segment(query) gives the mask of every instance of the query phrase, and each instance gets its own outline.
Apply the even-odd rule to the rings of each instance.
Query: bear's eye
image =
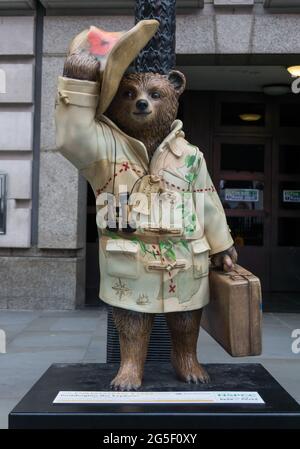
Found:
[[[151,97],[154,99],[159,99],[160,97],[160,93],[156,91],[155,91],[151,93]]]
[[[130,90],[126,91],[123,93],[123,95],[124,97],[129,99],[133,99],[134,97],[134,92]]]

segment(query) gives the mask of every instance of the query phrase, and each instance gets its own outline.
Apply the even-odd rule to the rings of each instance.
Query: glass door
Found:
[[[273,181],[272,198],[272,232],[271,236],[272,240],[271,261],[271,290],[279,292],[282,291],[299,292],[300,288],[300,182],[300,140],[298,136],[288,138],[284,136],[280,136],[274,144],[272,162]]]
[[[271,147],[269,139],[263,137],[227,136],[216,137],[214,144],[213,178],[221,199],[239,256],[239,263],[260,277],[264,290],[270,290],[270,255],[271,236],[270,232],[271,224]]]

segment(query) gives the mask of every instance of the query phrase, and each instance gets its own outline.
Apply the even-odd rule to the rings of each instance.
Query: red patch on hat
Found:
[[[87,37],[90,48],[89,49],[90,53],[94,55],[102,56],[106,56],[111,50],[116,43],[120,38],[123,33],[121,32],[107,32],[99,29],[95,27],[91,27],[90,31],[88,33]]]

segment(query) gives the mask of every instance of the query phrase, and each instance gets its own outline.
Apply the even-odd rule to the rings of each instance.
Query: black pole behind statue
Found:
[[[136,23],[143,19],[157,19],[160,23],[160,27],[155,35],[144,49],[140,53],[135,63],[135,68],[137,72],[149,72],[166,74],[175,67],[176,63],[175,52],[176,8],[176,0],[136,0],[135,15],[135,19]]]
[[[150,19],[154,18],[160,21],[160,26],[158,30],[147,46],[141,51],[135,61],[135,71],[140,72],[148,72],[166,74],[175,67],[176,62],[175,57],[175,39],[176,19],[175,10],[176,0],[136,0],[135,19],[136,23],[143,19]],[[153,325],[147,355],[147,361],[150,362],[170,361],[171,341],[164,314],[156,314]],[[120,362],[120,349],[118,332],[114,324],[112,314],[112,309],[109,308],[108,316],[107,339],[107,363]]]

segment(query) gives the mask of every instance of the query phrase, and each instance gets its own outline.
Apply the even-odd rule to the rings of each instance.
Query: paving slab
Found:
[[[17,323],[22,322],[28,323],[37,318],[40,316],[40,312],[30,311],[19,311],[1,310],[0,313],[0,327],[2,324]]]
[[[97,336],[93,336],[84,356],[83,360],[84,362],[97,363],[105,363],[106,361],[106,336],[104,337]]]
[[[18,397],[24,394],[52,363],[65,362],[76,363],[82,361],[85,353],[85,348],[80,347],[76,348],[68,349],[62,347],[51,350],[45,351],[42,349],[36,352],[25,352],[0,354],[0,403],[3,397],[7,399],[11,398]]]
[[[292,313],[293,314],[285,313],[279,313],[281,314],[276,314],[276,318],[283,326],[287,326],[288,327],[292,330],[296,329],[300,329],[300,314]]]
[[[21,336],[20,333],[11,343],[8,348],[9,352],[19,352],[26,351],[28,352],[36,350],[55,350],[63,347],[67,348],[78,347],[85,347],[89,344],[91,337],[91,333],[71,332],[38,332],[24,331]]]
[[[300,375],[300,354],[298,360],[284,359],[264,359],[263,365],[273,376],[288,392],[299,404],[300,402],[300,389],[299,385]]]
[[[99,322],[99,317],[83,317],[79,316],[77,317],[66,317],[57,319],[56,321],[50,328],[51,331],[69,331],[88,332],[92,332],[96,330]]]

